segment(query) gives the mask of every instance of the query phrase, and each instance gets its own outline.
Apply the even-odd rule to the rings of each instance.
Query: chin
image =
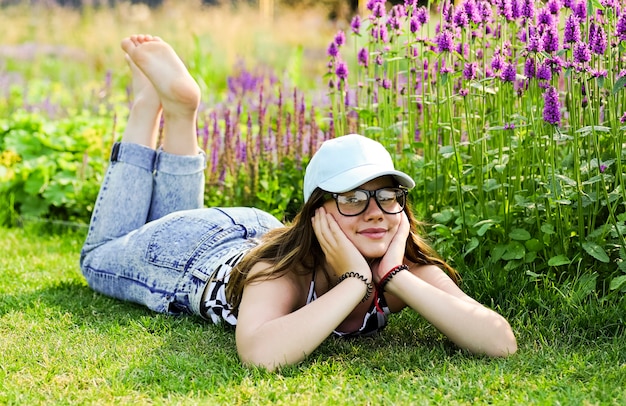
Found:
[[[366,249],[360,250],[361,254],[367,259],[373,259],[382,258],[386,252],[387,250],[387,246],[379,248],[368,247],[368,249]]]

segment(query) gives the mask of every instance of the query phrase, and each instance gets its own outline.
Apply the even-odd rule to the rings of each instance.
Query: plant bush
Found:
[[[511,272],[526,272],[531,279],[546,277],[551,280],[584,276],[583,294],[624,290],[626,286],[626,225],[623,153],[626,112],[625,94],[626,74],[626,8],[617,1],[557,0],[465,0],[454,6],[449,0],[440,3],[434,16],[413,0],[388,8],[385,1],[371,0],[366,4],[371,13],[366,18],[354,17],[348,36],[341,30],[328,47],[329,88],[333,96],[333,112],[339,133],[356,130],[384,142],[419,183],[412,195],[421,213],[434,224],[431,234],[439,248],[464,268],[477,270],[476,277],[500,268],[503,289]]]

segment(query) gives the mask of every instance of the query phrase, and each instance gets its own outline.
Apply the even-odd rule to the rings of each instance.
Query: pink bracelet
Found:
[[[378,284],[378,286],[379,290],[384,291],[384,287],[395,275],[401,271],[405,270],[409,270],[408,266],[404,264],[400,264],[402,265],[398,265],[393,268],[382,277]]]

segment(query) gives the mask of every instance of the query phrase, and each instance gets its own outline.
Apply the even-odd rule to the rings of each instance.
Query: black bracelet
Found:
[[[386,274],[383,277],[378,284],[378,286],[379,290],[384,291],[384,288],[387,283],[398,273],[403,270],[409,270],[409,268],[406,264],[402,264],[393,268]]]
[[[350,277],[354,277],[357,278],[365,283],[367,288],[366,294],[361,301],[361,302],[365,302],[371,295],[373,291],[374,288],[372,283],[367,280],[363,275],[357,272],[351,271],[345,273],[338,278],[337,284]]]

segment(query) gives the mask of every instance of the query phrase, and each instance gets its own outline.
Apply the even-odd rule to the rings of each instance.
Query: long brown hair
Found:
[[[303,275],[312,274],[314,270],[322,270],[327,282],[331,282],[325,266],[326,261],[325,256],[315,234],[311,220],[316,210],[324,203],[327,192],[317,188],[290,224],[284,227],[271,230],[263,236],[260,244],[249,252],[237,266],[233,269],[226,287],[226,296],[228,301],[233,307],[234,315],[238,314],[238,309],[245,286],[255,281],[270,278],[277,278],[288,272],[297,272]],[[437,265],[444,269],[457,285],[459,281],[458,273],[433,250],[420,235],[423,225],[416,219],[407,202],[404,209],[410,222],[410,233],[406,243],[405,256],[411,262],[423,265]],[[273,265],[251,277],[247,277],[251,269],[257,262],[266,262]]]

